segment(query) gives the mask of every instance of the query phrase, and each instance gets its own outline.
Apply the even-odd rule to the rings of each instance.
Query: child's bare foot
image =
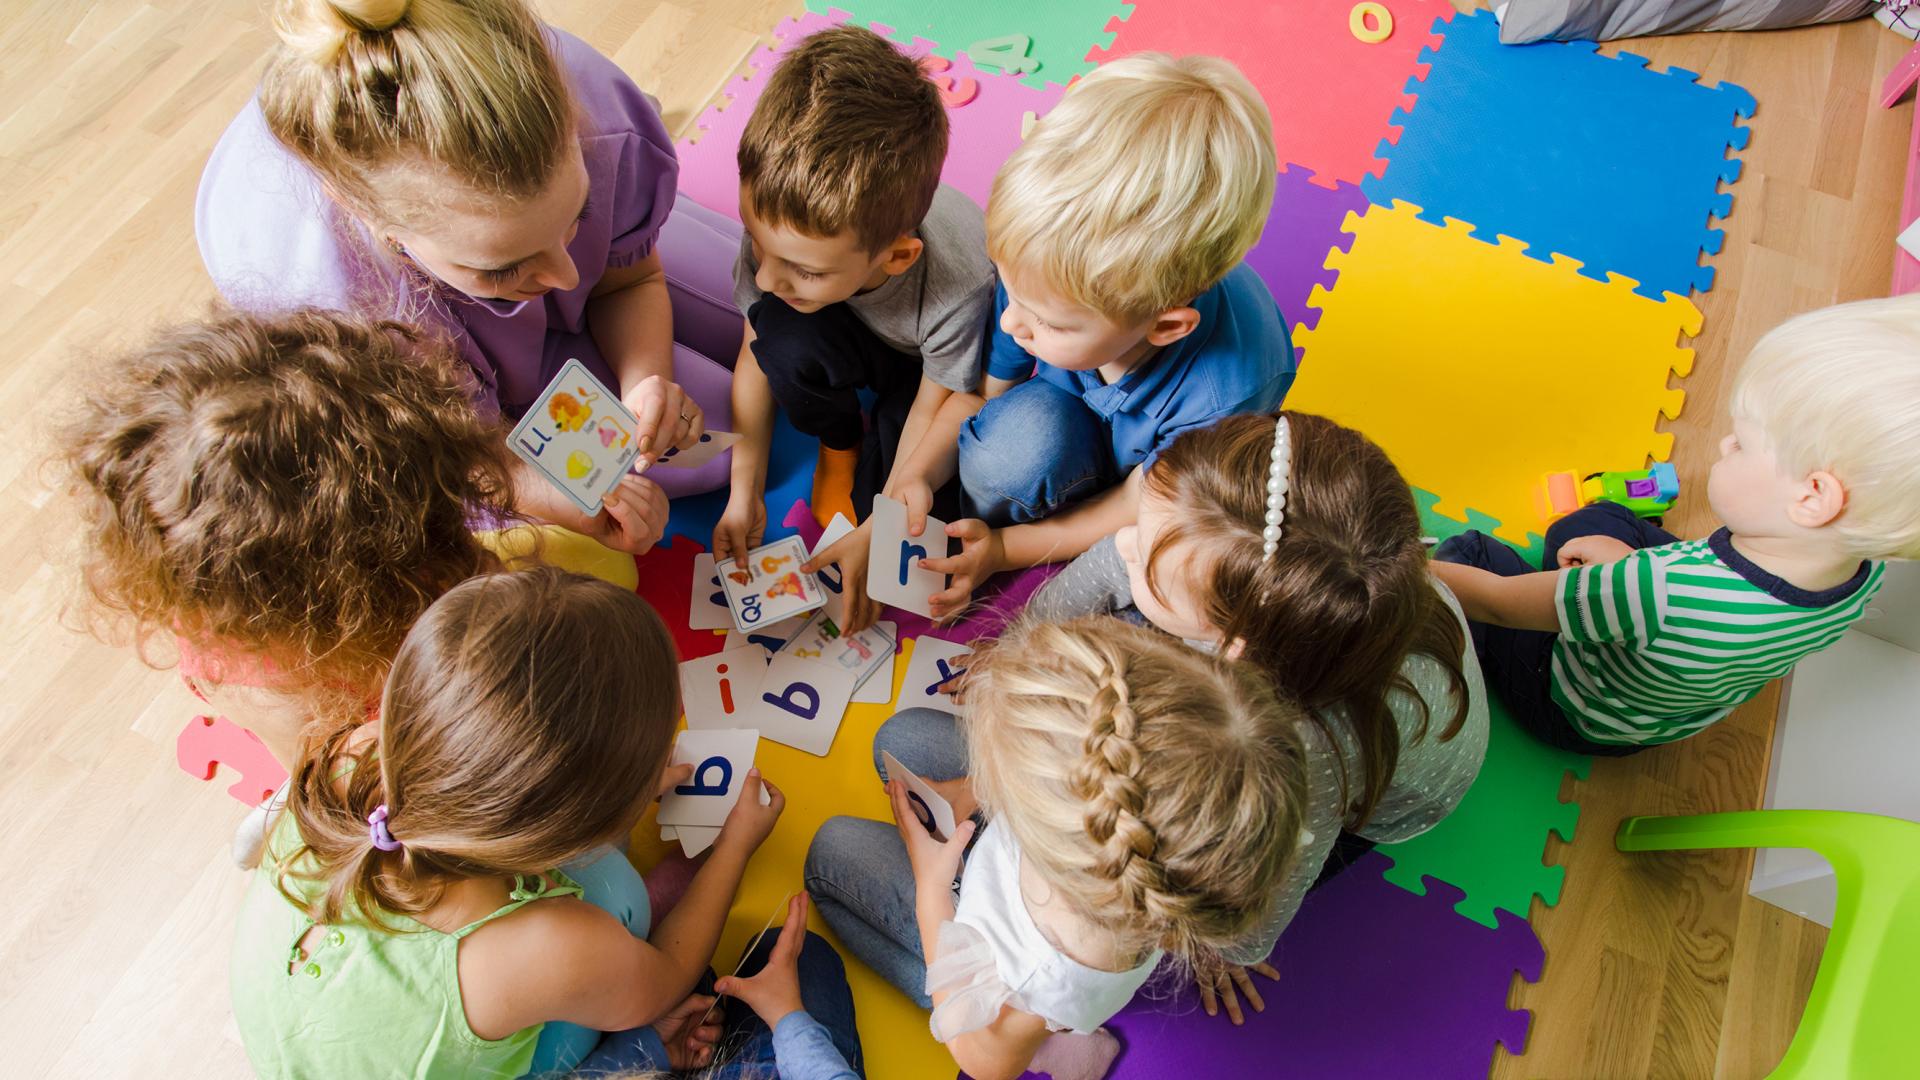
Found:
[[[648,896],[651,921],[656,927],[684,894],[702,863],[702,859],[689,859],[680,850],[674,849],[643,877]]]
[[[1090,1034],[1059,1032],[1051,1035],[1041,1046],[1030,1066],[1031,1071],[1049,1074],[1053,1080],[1102,1080],[1110,1070],[1121,1048],[1117,1038],[1104,1027]]]

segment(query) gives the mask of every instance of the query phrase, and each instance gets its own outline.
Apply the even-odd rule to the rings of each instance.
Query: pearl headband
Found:
[[[1276,420],[1274,442],[1270,457],[1271,464],[1267,484],[1267,504],[1263,534],[1263,562],[1273,558],[1281,536],[1290,472],[1290,430],[1286,417],[1282,415]]]

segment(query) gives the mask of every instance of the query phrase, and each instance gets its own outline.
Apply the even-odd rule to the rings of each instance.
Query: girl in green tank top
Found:
[[[527,1072],[542,1025],[561,1020],[608,1032],[654,1025],[678,1067],[705,1064],[718,1028],[699,1026],[710,999],[690,993],[706,969],[748,858],[772,829],[785,801],[769,784],[767,806],[749,789],[740,800],[684,897],[647,940],[635,939],[618,919],[582,901],[573,882],[553,869],[611,841],[620,847],[648,804],[690,771],[666,766],[678,709],[674,647],[657,615],[633,593],[594,579],[543,568],[470,579],[435,602],[408,633],[387,682],[380,722],[327,738],[302,760],[239,919],[231,971],[234,1010],[250,1058],[262,1077],[382,1076],[511,1077]]]

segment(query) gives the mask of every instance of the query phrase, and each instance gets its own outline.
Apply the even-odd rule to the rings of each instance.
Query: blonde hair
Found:
[[[97,364],[57,446],[64,487],[77,498],[85,544],[81,567],[96,631],[110,638],[129,628],[136,644],[170,633],[244,676],[249,658],[270,672],[272,688],[298,697],[316,717],[359,721],[414,619],[446,589],[499,563],[470,531],[470,514],[511,517],[510,461],[499,426],[478,416],[466,397],[469,376],[447,343],[398,324],[308,309],[274,318],[227,312],[159,332],[142,346]]]
[[[335,196],[368,220],[398,224],[445,198],[443,189],[405,194],[382,175],[397,165],[426,161],[483,197],[522,202],[543,192],[576,137],[571,93],[540,25],[521,0],[276,0],[273,21],[283,44],[271,55],[260,89],[260,104],[271,133],[319,174]]]
[[[1845,509],[1832,525],[1850,553],[1863,558],[1920,558],[1920,294],[1842,304],[1799,315],[1768,332],[1751,351],[1734,384],[1730,411],[1737,418],[1749,420],[1761,430],[1782,471],[1797,477],[1819,470],[1831,471],[1847,492]]]
[[[305,756],[294,776],[287,802],[302,844],[280,863],[282,892],[322,924],[350,916],[383,927],[382,913],[413,915],[431,908],[453,879],[542,874],[631,829],[655,791],[673,736],[678,700],[674,646],[661,620],[639,596],[601,580],[542,567],[469,579],[436,600],[410,631],[387,681],[378,738],[355,753],[346,750],[352,731],[338,732]],[[401,847],[389,853],[374,846],[367,817],[385,804],[388,831]]]
[[[1115,946],[1130,956],[1158,947],[1190,960],[1207,961],[1258,924],[1293,857],[1307,810],[1299,709],[1281,702],[1253,667],[1204,655],[1165,635],[1097,615],[1062,623],[1022,622],[976,654],[970,666],[968,742],[974,791],[996,825],[1010,829],[1023,857],[1085,920],[1115,935]]]
[[[938,188],[948,146],[948,119],[937,90],[915,61],[869,29],[842,26],[815,33],[779,63],[756,104],[736,150],[740,181],[757,218],[825,238],[851,230],[868,254],[874,254],[920,225]]]
[[[1219,282],[1259,239],[1271,207],[1277,175],[1269,112],[1255,89],[1234,65],[1220,58],[1141,53],[1106,64],[1073,86],[1004,164],[994,182],[986,217],[989,255],[999,266],[1037,274],[1062,296],[1117,323],[1132,324],[1186,304]]]

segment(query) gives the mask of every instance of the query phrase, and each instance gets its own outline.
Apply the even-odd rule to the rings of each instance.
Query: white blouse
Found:
[[[1009,829],[990,821],[966,862],[955,918],[940,925],[935,958],[928,968],[926,986],[929,995],[945,991],[949,995],[934,1008],[930,1022],[933,1037],[942,1042],[992,1023],[1005,1003],[1042,1018],[1050,1029],[1091,1033],[1120,1011],[1151,976],[1163,954],[1157,948],[1137,966],[1122,972],[1100,971],[1068,957],[1046,939],[1027,908],[1019,886],[1020,854]]]

